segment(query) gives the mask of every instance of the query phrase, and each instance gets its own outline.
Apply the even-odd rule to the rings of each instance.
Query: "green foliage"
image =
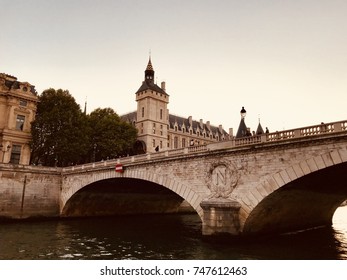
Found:
[[[86,124],[85,117],[82,113],[80,108],[68,91],[49,89],[43,92],[39,99],[37,110],[36,118],[32,125],[32,162],[36,164],[41,164],[49,166],[64,166],[78,163],[82,161],[85,151],[88,138],[86,132],[87,128]]]
[[[79,106],[69,92],[59,89],[47,89],[39,97],[36,118],[32,125],[32,163],[48,166],[65,166],[106,159],[113,158],[130,153],[137,137],[137,129],[130,124],[121,120],[119,116],[110,108],[94,110],[90,115],[83,114]]]
[[[91,113],[89,117],[89,123],[91,130],[90,136],[92,152],[92,159],[98,161],[104,159],[119,157],[120,156],[131,153],[131,150],[137,138],[137,129],[128,123],[121,120],[119,116],[115,113],[113,109],[109,108],[102,109],[98,108]]]

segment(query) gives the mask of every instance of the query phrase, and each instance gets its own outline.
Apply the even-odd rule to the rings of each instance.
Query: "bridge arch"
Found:
[[[188,186],[181,182],[176,178],[171,178],[168,176],[147,171],[149,170],[142,171],[134,169],[128,169],[123,173],[117,173],[113,170],[105,170],[98,172],[94,172],[87,176],[82,176],[82,180],[78,174],[68,175],[63,178],[63,186],[62,190],[60,212],[63,214],[64,208],[71,197],[85,187],[94,183],[105,180],[111,179],[122,178],[142,180],[159,185],[171,191],[179,196],[189,203],[192,207],[202,219],[203,212],[200,203],[203,198],[196,192]]]
[[[241,230],[243,234],[268,233],[305,229],[306,228],[331,224],[333,215],[335,211],[343,201],[347,199],[347,152],[346,147],[333,149],[326,153],[301,161],[300,163],[294,164],[274,174],[264,177],[256,187],[249,189],[248,193],[240,199],[240,218]],[[289,203],[294,204],[289,207]]]

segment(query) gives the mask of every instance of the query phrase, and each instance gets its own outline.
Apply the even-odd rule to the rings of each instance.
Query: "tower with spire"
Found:
[[[169,102],[169,96],[166,92],[165,86],[165,82],[162,82],[160,87],[155,83],[154,78],[155,72],[151,60],[150,56],[145,72],[144,80],[140,88],[136,91],[137,113],[137,117],[136,126],[138,130],[138,140],[143,141],[146,145],[146,152],[153,152],[157,150],[167,150],[168,129],[167,127],[168,119],[168,111],[167,106]]]
[[[228,140],[232,134],[232,129],[229,129],[229,134],[223,129],[222,125],[214,126],[208,120],[205,124],[201,118],[199,122],[191,117],[183,117],[169,113],[168,107],[169,101],[169,96],[166,91],[165,82],[161,82],[161,86],[156,85],[155,74],[150,55],[148,62],[144,72],[144,79],[139,89],[135,92],[136,96],[137,107],[136,111],[130,112],[120,117],[137,127],[138,133],[138,137],[134,147],[134,153],[152,153],[158,151],[162,151],[174,149],[185,148],[192,146],[201,145]]]

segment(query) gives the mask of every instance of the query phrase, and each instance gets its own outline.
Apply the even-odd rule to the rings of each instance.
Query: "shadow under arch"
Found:
[[[200,205],[203,197],[188,186],[184,184],[176,178],[172,178],[164,174],[155,173],[148,170],[139,170],[126,168],[124,173],[118,173],[112,170],[103,170],[92,173],[88,176],[84,176],[81,178],[78,174],[70,176],[64,175],[63,191],[61,195],[61,216],[64,216],[66,212],[66,205],[72,196],[87,186],[102,181],[112,179],[129,179],[134,180],[147,181],[155,185],[158,185],[171,191],[182,198],[196,211],[202,221],[203,211]]]
[[[197,213],[184,198],[171,190],[157,183],[141,179],[122,177],[114,177],[93,182],[81,188],[70,197],[65,204],[62,210],[61,217],[80,217],[103,216],[126,215],[153,214],[172,213]]]
[[[313,172],[298,178],[285,184],[262,199],[252,210],[246,220],[243,229],[243,234],[247,235],[258,234],[268,234],[288,232],[307,229],[322,226],[328,226],[332,224],[332,219],[336,209],[347,199],[347,162],[343,162]]]

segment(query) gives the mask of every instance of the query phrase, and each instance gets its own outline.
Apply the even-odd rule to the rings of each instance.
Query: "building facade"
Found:
[[[208,120],[205,124],[202,119],[196,121],[190,116],[186,118],[169,113],[168,105],[169,103],[169,95],[166,91],[165,82],[162,82],[160,87],[154,82],[155,72],[150,57],[145,72],[145,76],[141,86],[135,93],[137,105],[137,110],[122,116],[122,119],[126,120],[134,124],[138,130],[138,144],[143,152],[152,152],[165,150],[182,148],[195,145],[201,145],[230,139],[232,136],[232,129],[227,133],[221,125],[217,126],[212,126]]]
[[[38,99],[35,87],[27,82],[19,82],[16,77],[6,74],[0,73],[0,163],[7,163],[28,165],[30,161],[30,157],[31,123],[35,118]]]

